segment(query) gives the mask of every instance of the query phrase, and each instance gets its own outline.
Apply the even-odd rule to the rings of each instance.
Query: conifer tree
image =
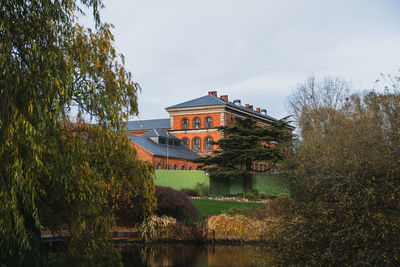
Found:
[[[213,151],[213,155],[193,160],[193,162],[202,163],[206,170],[215,178],[233,178],[244,177],[244,187],[246,192],[251,191],[251,174],[259,170],[254,170],[253,165],[256,162],[262,162],[268,164],[268,168],[272,168],[284,157],[291,139],[291,129],[285,119],[276,122],[266,127],[258,126],[255,120],[249,117],[244,119],[236,118],[235,124],[229,127],[225,126],[219,128],[224,137],[213,144],[218,145],[218,149]]]

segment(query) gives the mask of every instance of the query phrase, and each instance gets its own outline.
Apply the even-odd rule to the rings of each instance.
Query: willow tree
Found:
[[[268,163],[270,169],[284,158],[292,136],[291,129],[285,120],[278,121],[266,127],[259,126],[254,119],[250,118],[236,118],[235,125],[227,127],[227,126],[218,127],[224,137],[213,144],[218,145],[218,149],[214,150],[212,155],[193,160],[193,162],[202,163],[206,170],[215,178],[226,178],[244,177],[244,188],[246,192],[251,191],[251,175],[258,171],[253,168],[254,162],[261,162]]]
[[[91,265],[112,263],[118,256],[109,244],[109,228],[112,221],[104,194],[112,192],[119,174],[131,176],[133,185],[140,184],[137,194],[143,195],[149,204],[146,209],[149,213],[154,202],[151,176],[152,169],[148,166],[139,167],[136,172],[131,169],[129,174],[116,171],[104,152],[111,156],[125,148],[118,145],[124,120],[130,115],[138,112],[137,101],[138,85],[132,81],[131,73],[125,70],[123,57],[115,51],[109,25],[101,23],[99,13],[103,3],[99,0],[86,0],[34,1],[3,0],[0,5],[0,261],[8,266],[41,266],[50,262],[41,241],[41,229],[53,230],[68,229],[71,236],[67,251],[71,252],[65,259],[73,264],[75,255],[81,255],[85,257],[81,264]],[[67,125],[69,120],[69,111],[75,104],[80,111],[89,114],[98,120],[98,138],[92,139],[85,128],[78,132]],[[80,13],[79,5],[92,10],[96,26],[95,30],[87,29],[77,24],[76,15]],[[93,256],[100,249],[104,257],[97,258]],[[147,179],[133,179],[136,174]],[[91,156],[96,155],[97,163]]]

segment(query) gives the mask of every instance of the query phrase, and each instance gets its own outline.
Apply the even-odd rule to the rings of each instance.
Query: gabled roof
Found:
[[[258,116],[263,117],[269,120],[276,121],[278,120],[268,115],[265,115],[254,110],[245,107],[240,105],[237,105],[229,101],[225,101],[217,97],[211,95],[207,95],[191,100],[172,106],[166,108],[166,109],[181,108],[194,107],[205,106],[226,105],[246,112],[251,113]]]
[[[178,138],[174,135],[161,130],[154,129],[140,136],[147,137],[162,137],[167,138],[173,140],[180,140],[178,141],[182,140]]]
[[[160,119],[144,120],[132,121],[128,121],[127,126],[127,131],[135,131],[157,129],[170,129],[170,119],[168,118],[166,119]]]
[[[147,151],[151,154],[156,156],[160,156],[167,157],[167,146],[164,144],[158,144],[154,142],[147,137],[143,135],[139,136],[129,135],[128,133],[127,137],[136,144]],[[184,145],[178,146],[168,146],[168,157],[175,158],[185,159],[189,160],[201,157],[201,156],[194,152]]]

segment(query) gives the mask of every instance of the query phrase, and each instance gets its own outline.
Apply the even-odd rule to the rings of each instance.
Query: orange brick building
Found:
[[[147,132],[158,129],[158,132],[169,133],[170,138],[174,138],[175,142],[179,142],[179,146],[187,148],[196,154],[202,156],[210,154],[216,147],[211,143],[218,140],[223,136],[216,127],[223,126],[229,126],[235,124],[235,118],[240,117],[240,118],[251,117],[255,119],[259,125],[266,126],[278,120],[271,117],[266,114],[266,110],[258,108],[254,109],[252,105],[246,104],[243,107],[240,100],[229,101],[228,95],[223,95],[218,97],[216,91],[210,91],[207,95],[172,106],[165,108],[170,115],[169,119],[138,121],[129,122],[127,132],[131,136],[145,136]],[[166,154],[160,155],[155,154],[148,151],[140,145],[138,139],[135,142],[135,137],[130,137],[137,149],[139,159],[145,159],[153,162],[154,166],[162,169],[167,168],[166,163]],[[179,158],[179,153],[172,157],[168,154],[169,169],[195,169],[198,165],[188,162],[189,158]],[[266,169],[266,165],[261,163],[255,163],[255,169],[261,171]],[[159,144],[159,150],[167,151],[167,144]],[[190,157],[194,157],[193,153]],[[183,153],[186,156],[190,155]]]
[[[268,125],[278,120],[267,115],[265,109],[258,108],[254,110],[252,105],[248,105],[242,106],[240,100],[229,101],[228,95],[223,95],[218,98],[216,91],[209,91],[208,95],[166,108],[170,115],[170,121],[171,129],[168,131],[182,140],[183,144],[187,145],[189,148],[203,156],[211,153],[216,148],[212,145],[212,141],[217,141],[222,137],[222,133],[218,131],[217,127],[222,126],[229,126],[235,124],[235,117],[253,117],[259,125]]]

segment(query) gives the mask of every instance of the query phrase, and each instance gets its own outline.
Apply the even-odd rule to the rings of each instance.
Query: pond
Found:
[[[221,267],[235,267],[270,266],[269,261],[271,258],[270,248],[264,246],[256,245],[213,245],[209,244],[205,245],[187,244],[156,244],[151,245],[135,244],[130,243],[128,244],[121,244],[118,246],[121,252],[123,259],[124,267],[159,267],[157,266],[208,267],[216,266]]]

